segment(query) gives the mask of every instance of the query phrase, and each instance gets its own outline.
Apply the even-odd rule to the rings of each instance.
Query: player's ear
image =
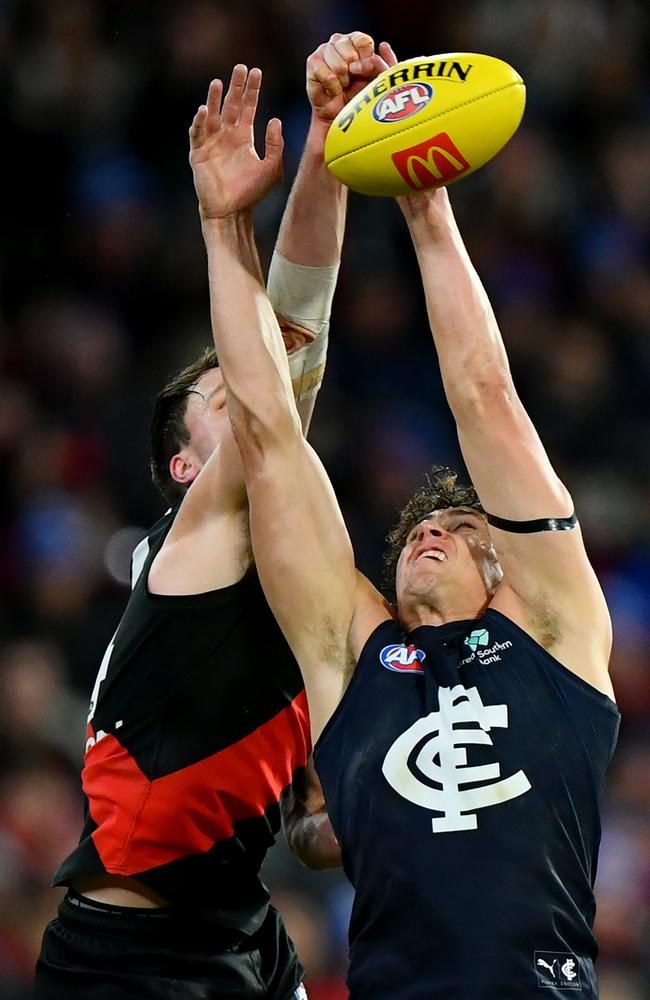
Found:
[[[176,482],[185,485],[190,485],[194,480],[201,469],[201,465],[196,457],[188,450],[184,448],[170,459],[169,469],[171,478]]]
[[[311,343],[315,340],[316,334],[308,329],[285,319],[282,315],[276,313],[276,315],[287,353],[290,356],[303,347]]]

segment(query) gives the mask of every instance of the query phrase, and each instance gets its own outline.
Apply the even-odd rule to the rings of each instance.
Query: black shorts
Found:
[[[171,910],[141,909],[108,905],[89,900],[71,891],[61,904],[58,915],[46,928],[36,970],[33,1000],[221,1000],[232,998],[286,1000],[306,996],[301,987],[302,970],[278,913],[271,906],[262,927],[252,936],[245,937],[224,929],[211,927],[184,914],[182,918]]]

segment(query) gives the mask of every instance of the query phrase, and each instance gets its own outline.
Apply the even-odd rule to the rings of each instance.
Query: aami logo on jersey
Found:
[[[400,121],[414,115],[430,102],[434,93],[433,87],[426,83],[419,82],[400,86],[381,96],[372,109],[372,113],[375,120],[381,123],[388,123]]]
[[[470,170],[471,166],[458,149],[447,133],[439,133],[428,140],[392,154],[392,159],[397,169],[409,186],[415,190],[439,186],[447,183]]]
[[[390,670],[403,673],[422,673],[424,672],[421,662],[425,659],[426,653],[412,645],[407,646],[403,643],[386,646],[380,651],[379,658],[383,666]]]

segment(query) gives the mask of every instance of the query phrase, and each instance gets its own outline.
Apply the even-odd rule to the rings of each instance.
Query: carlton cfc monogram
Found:
[[[382,771],[388,782],[398,794],[419,806],[443,815],[432,819],[433,834],[478,829],[477,810],[497,805],[524,794],[532,787],[523,770],[501,780],[499,762],[477,766],[467,766],[467,751],[462,744],[493,745],[489,733],[492,728],[508,728],[508,705],[484,705],[477,688],[453,687],[439,688],[439,710],[419,719],[394,741],[384,759]],[[471,784],[476,787],[464,790],[459,786]]]

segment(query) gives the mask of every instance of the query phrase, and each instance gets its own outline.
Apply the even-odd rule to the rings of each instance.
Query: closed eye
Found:
[[[208,393],[205,397],[205,403],[217,408],[219,408],[224,405],[226,400],[225,391],[224,386],[217,386]]]

